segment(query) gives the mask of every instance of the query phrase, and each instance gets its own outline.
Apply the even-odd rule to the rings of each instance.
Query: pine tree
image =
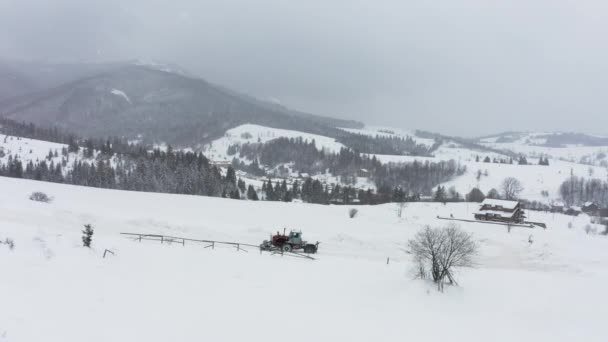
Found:
[[[84,227],[86,228],[82,231],[83,235],[82,239],[83,243],[83,246],[86,247],[90,248],[92,241],[92,237],[94,233],[93,227],[89,224],[85,224]]]
[[[249,200],[253,200],[257,201],[259,199],[257,193],[253,187],[254,186],[250,185],[249,186],[247,190],[247,197]]]
[[[438,186],[436,191],[435,193],[434,200],[437,202],[445,202],[446,200],[446,192],[444,187],[440,186]]]

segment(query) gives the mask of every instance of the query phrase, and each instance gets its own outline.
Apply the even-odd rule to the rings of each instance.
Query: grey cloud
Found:
[[[87,60],[96,59],[107,60],[145,58],[174,62],[212,81],[263,98],[276,98],[286,105],[320,114],[357,119],[370,123],[432,130],[453,134],[472,135],[507,130],[577,130],[605,134],[607,101],[605,94],[608,77],[608,48],[604,42],[608,30],[607,5],[601,0],[475,0],[399,1],[313,0],[298,2],[279,0],[238,0],[216,1],[192,0],[157,1],[151,0],[53,0],[0,0],[0,43],[5,57]]]

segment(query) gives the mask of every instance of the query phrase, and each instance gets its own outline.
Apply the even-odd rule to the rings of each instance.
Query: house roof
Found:
[[[594,202],[588,201],[589,202],[585,202],[583,205],[583,207],[588,207],[595,204]]]
[[[483,206],[486,205],[490,206],[495,207],[499,206],[505,209],[515,209],[519,203],[519,202],[515,201],[511,201],[494,199],[484,199],[484,200],[481,205]]]

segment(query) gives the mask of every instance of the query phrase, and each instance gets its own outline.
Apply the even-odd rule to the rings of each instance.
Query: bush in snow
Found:
[[[573,222],[569,222],[568,224],[568,228],[571,229],[573,228]]]
[[[29,198],[30,200],[35,201],[46,203],[50,203],[52,200],[53,199],[46,194],[42,192],[35,192],[31,194]]]
[[[424,229],[416,234],[415,238],[408,241],[409,252],[413,256],[416,267],[415,272],[420,278],[425,278],[427,274],[431,276],[433,280],[437,285],[439,291],[443,291],[444,284],[446,280],[451,284],[456,284],[454,277],[454,269],[461,267],[469,267],[473,266],[473,258],[477,252],[477,245],[473,239],[472,235],[463,231],[454,223],[442,228],[432,228],[428,226]]]
[[[82,231],[83,235],[82,239],[84,248],[85,247],[89,247],[90,248],[92,240],[92,237],[94,233],[92,226],[89,224],[84,225],[85,229]]]
[[[591,224],[587,224],[585,227],[585,232],[588,234],[595,234],[597,233],[597,229],[593,227],[592,226]]]
[[[493,188],[488,192],[487,197],[487,198],[492,199],[500,199],[500,196],[499,191]]]
[[[469,202],[479,202],[477,203],[483,202],[483,201],[485,198],[485,196],[483,192],[478,188],[473,188],[466,196],[466,201]]]
[[[12,239],[8,238],[7,237],[4,241],[0,241],[0,245],[1,244],[7,245],[10,250],[13,250],[14,248],[14,241]]]
[[[353,208],[351,208],[348,213],[350,218],[354,218],[357,215],[358,211],[357,209]]]

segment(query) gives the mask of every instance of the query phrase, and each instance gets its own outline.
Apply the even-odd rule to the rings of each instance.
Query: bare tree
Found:
[[[509,177],[504,179],[501,185],[501,188],[503,192],[505,200],[516,200],[521,192],[525,189],[519,180],[513,177]]]
[[[461,267],[471,267],[473,264],[473,258],[477,252],[477,245],[470,234],[463,231],[456,225],[452,223],[445,227],[441,228],[433,228],[429,226],[417,233],[414,239],[408,241],[409,252],[413,255],[414,260],[416,264],[416,274],[423,279],[429,273],[437,285],[439,291],[443,291],[444,284],[447,278],[450,284],[456,284],[454,276],[454,269]]]

